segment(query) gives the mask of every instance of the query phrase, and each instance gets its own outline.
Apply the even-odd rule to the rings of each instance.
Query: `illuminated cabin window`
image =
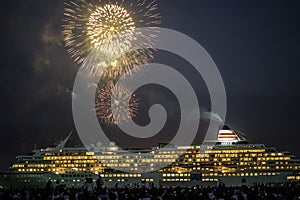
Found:
[[[187,178],[186,179],[178,178],[166,178],[165,180],[165,178],[161,180],[164,182],[187,182],[191,180]]]
[[[213,178],[215,179],[210,178],[206,178],[201,180],[204,182],[217,182],[219,180],[217,179]]]
[[[148,178],[144,179],[141,179],[142,182],[153,182],[155,180],[152,178]]]

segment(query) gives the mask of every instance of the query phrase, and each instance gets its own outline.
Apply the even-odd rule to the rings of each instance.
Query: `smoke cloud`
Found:
[[[201,113],[201,118],[205,120],[212,120],[218,122],[223,122],[223,121],[219,114],[212,111],[208,111],[208,110],[202,108],[201,110],[203,110]]]

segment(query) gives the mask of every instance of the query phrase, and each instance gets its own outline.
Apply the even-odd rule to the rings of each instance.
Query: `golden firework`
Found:
[[[104,123],[110,125],[123,123],[127,121],[131,118],[136,116],[138,109],[138,100],[135,95],[130,90],[123,86],[117,85],[118,86],[110,85],[103,88],[97,92],[95,109],[96,107],[96,113],[99,120]],[[115,111],[113,116],[112,110]]]
[[[93,58],[88,59],[88,61],[83,64],[83,66],[90,74],[91,75],[98,75],[107,80],[117,80],[126,73],[131,74],[135,72],[145,69],[141,66],[148,63],[149,59],[153,59],[152,53],[146,52],[151,50],[139,50],[141,51],[137,51],[126,53],[114,60],[109,59],[105,56],[101,56],[101,54],[97,52],[94,52],[98,55],[94,56],[90,56]]]
[[[152,52],[151,48],[147,50],[135,50],[122,55],[121,53],[133,48],[133,42],[137,39],[135,31],[136,27],[148,27],[160,24],[160,16],[157,12],[156,14],[157,8],[156,0],[148,2],[145,0],[136,0],[130,1],[118,0],[114,3],[104,0],[97,0],[92,3],[85,0],[75,0],[65,4],[65,8],[63,24],[63,29],[64,39],[69,52],[77,63],[79,64],[85,61],[86,57],[93,49],[97,49],[97,53],[104,54],[113,60],[106,64],[107,66],[122,69],[125,71],[152,59]],[[152,34],[141,36],[148,42],[151,47],[151,42],[156,36]],[[98,64],[93,62],[90,66],[85,66],[89,69],[87,70],[98,71],[94,69]],[[119,74],[113,72],[114,75]]]
[[[107,4],[102,7],[98,7],[90,16],[87,25],[87,35],[92,45],[96,48],[100,47],[105,42],[109,39],[111,39],[123,32],[126,35],[122,38],[125,41],[117,41],[116,47],[120,48],[120,45],[129,45],[133,32],[135,28],[135,24],[132,17],[131,18],[131,13],[122,7],[117,5]]]

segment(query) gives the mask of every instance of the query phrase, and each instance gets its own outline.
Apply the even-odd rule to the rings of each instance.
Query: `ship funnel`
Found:
[[[219,142],[222,144],[226,144],[226,145],[235,143],[242,140],[241,139],[234,131],[235,130],[230,129],[228,126],[224,126],[223,128],[219,130],[217,140]]]

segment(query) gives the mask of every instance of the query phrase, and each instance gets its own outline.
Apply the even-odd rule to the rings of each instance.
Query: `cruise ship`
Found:
[[[35,149],[28,155],[21,155],[17,156],[15,161],[8,171],[0,173],[0,187],[9,188],[37,187],[41,188],[45,187],[46,183],[50,180],[66,187],[81,187],[87,179],[95,181],[100,177],[103,181],[105,186],[112,187],[118,184],[119,187],[127,186],[127,187],[140,185],[171,186],[215,185],[221,182],[228,186],[245,185],[251,185],[255,183],[280,182],[291,181],[300,181],[300,160],[288,152],[282,152],[278,151],[274,148],[268,148],[263,144],[251,144],[243,137],[235,131],[225,125],[219,132],[215,141],[207,141],[203,144],[204,148],[199,145],[183,146],[173,146],[161,149],[161,145],[150,149],[137,149],[133,150],[134,153],[128,155],[125,150],[121,150],[113,143],[105,147],[98,143],[90,147],[66,147],[70,134],[63,140],[53,148]]]

